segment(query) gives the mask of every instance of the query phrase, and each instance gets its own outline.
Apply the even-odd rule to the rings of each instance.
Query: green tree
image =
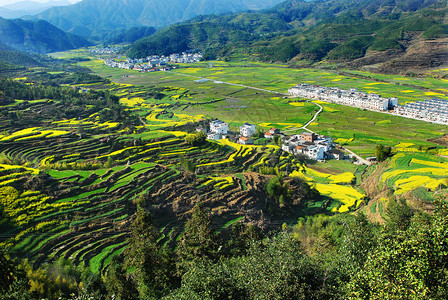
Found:
[[[241,222],[236,222],[231,226],[228,238],[226,244],[224,248],[224,252],[229,256],[238,256],[245,255],[250,247],[251,243],[261,240],[262,236],[255,226],[251,225],[246,225]]]
[[[363,213],[359,213],[352,218],[348,219],[344,222],[344,233],[342,243],[339,251],[341,255],[339,266],[343,273],[343,277],[347,280],[363,268],[365,262],[368,256],[377,246],[377,233],[378,231],[375,225],[371,223]]]
[[[183,168],[185,170],[189,172],[194,173],[196,170],[196,166],[192,161],[188,159],[183,156],[180,156],[180,164]]]
[[[109,296],[113,297],[118,300],[129,300],[138,299],[138,291],[136,287],[135,282],[129,277],[123,264],[123,257],[120,255],[113,258],[109,266],[105,277],[105,281]]]
[[[209,261],[196,261],[183,277],[181,288],[169,295],[166,299],[320,299],[329,299],[335,296],[329,288],[334,285],[330,278],[326,278],[324,270],[304,253],[298,241],[292,238],[288,232],[283,232],[278,235],[261,241],[252,242],[245,255],[226,258],[215,262]]]
[[[382,162],[383,161],[389,157],[391,153],[391,147],[381,145],[377,145],[375,149],[375,157],[376,157],[378,162]]]
[[[274,135],[273,142],[274,140],[275,145],[278,145],[276,146],[281,147],[282,139],[281,141],[281,136],[279,135]]]
[[[137,284],[137,288],[140,296],[139,299],[158,299],[171,288],[171,284],[173,281],[175,268],[173,266],[172,257],[168,249],[157,245],[157,241],[159,237],[159,233],[157,229],[154,225],[151,218],[150,213],[139,207],[138,208],[135,219],[132,225],[132,235],[129,241],[129,245],[125,253],[125,263],[124,265],[126,269],[133,268],[133,276]]]
[[[392,232],[386,228],[378,239],[379,243],[378,248],[369,255],[363,268],[353,277],[348,286],[346,298],[356,299],[445,299],[448,292],[448,209],[446,203],[439,203],[440,207],[431,218],[420,213],[415,215],[412,219],[409,226],[405,231],[399,230]]]
[[[188,134],[185,138],[185,142],[190,145],[197,146],[199,146],[205,143],[207,137],[205,133],[201,131],[193,134]]]
[[[217,238],[211,227],[211,220],[208,213],[205,210],[201,204],[197,204],[193,209],[191,217],[186,223],[184,231],[181,238],[178,243],[176,252],[178,257],[178,267],[181,274],[190,266],[192,262],[199,260],[215,260],[218,248]]]
[[[276,176],[271,178],[266,185],[266,190],[269,195],[277,201],[282,205],[289,199],[291,192],[289,188],[289,183],[284,180],[284,177],[282,172],[278,171],[277,167],[276,170]],[[283,203],[280,203],[281,199]]]
[[[17,259],[12,258],[9,256],[4,248],[0,248],[0,299],[12,299],[25,299],[29,298],[28,288],[29,288],[28,280],[25,272],[19,263]]]
[[[392,230],[399,230],[406,231],[410,225],[412,218],[414,215],[414,210],[407,204],[405,199],[403,198],[398,201],[391,199],[388,203],[387,209],[386,210],[386,214],[388,218],[388,222],[386,224],[386,228]]]

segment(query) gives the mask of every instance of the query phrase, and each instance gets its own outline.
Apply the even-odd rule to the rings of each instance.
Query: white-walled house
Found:
[[[303,132],[300,134],[296,134],[288,137],[283,140],[282,149],[287,152],[297,155],[305,155],[309,158],[315,160],[322,160],[333,157],[332,156],[331,152],[333,148],[333,144],[330,137],[307,132]]]
[[[221,139],[221,135],[220,134],[212,133],[208,133],[207,135],[207,139],[214,140],[219,140]]]
[[[315,146],[314,146],[307,148],[307,153],[308,157],[314,160],[323,160],[325,157],[325,149],[323,146],[317,145]]]
[[[244,123],[244,125],[240,127],[240,134],[245,137],[249,137],[254,135],[256,132],[255,126],[254,124]]]
[[[253,140],[247,137],[242,136],[242,137],[239,138],[238,143],[241,144],[245,145],[249,145],[253,144]]]
[[[226,123],[220,120],[215,120],[210,123],[210,132],[213,133],[222,135],[223,134],[228,134],[228,123]]]
[[[385,111],[392,109],[398,105],[398,98],[384,98],[377,94],[371,93],[369,94],[356,89],[342,90],[336,87],[325,87],[310,85],[303,83],[290,88],[288,91],[291,96],[303,97],[312,99],[316,99],[333,103],[372,110]]]

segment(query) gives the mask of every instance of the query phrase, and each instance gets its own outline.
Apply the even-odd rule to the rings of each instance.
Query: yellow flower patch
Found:
[[[119,102],[124,105],[127,106],[133,107],[139,105],[143,104],[146,101],[143,98],[139,97],[134,97],[132,98],[120,98]]]
[[[308,175],[312,176],[313,178],[318,177],[323,178],[327,178],[331,176],[331,174],[323,173],[312,169],[306,166],[304,166],[305,173]]]
[[[369,86],[380,85],[384,84],[382,85],[386,85],[389,83],[375,82],[374,83],[370,83],[366,84]]]
[[[399,195],[413,190],[419,187],[426,187],[431,189],[432,190],[436,189],[439,185],[447,185],[447,179],[441,179],[437,180],[427,176],[423,176],[415,175],[417,176],[412,176],[408,178],[404,179],[397,180],[394,185],[398,188],[397,189],[395,193]]]
[[[438,154],[443,155],[444,155],[448,156],[448,149],[439,149],[438,152]]]
[[[351,207],[355,207],[358,202],[362,200],[365,196],[352,187],[350,186],[346,186],[334,184],[324,184],[316,183],[315,187],[321,194],[325,195],[337,200],[343,204],[339,209],[336,208],[332,211],[337,211],[341,213],[349,211]]]
[[[301,178],[309,182],[312,182],[315,181],[311,178],[306,176],[305,174],[300,171],[295,170],[288,176],[292,177],[296,177]]]
[[[126,147],[128,148],[124,148],[113,152],[109,154],[103,155],[96,158],[98,159],[111,156],[115,156],[120,154],[127,150],[134,149],[138,147]]]
[[[234,184],[234,181],[232,177],[230,176],[228,177],[214,177],[213,179],[218,182],[213,186],[216,188],[223,189]]]
[[[186,68],[188,69],[184,69],[180,70],[183,72],[181,73],[194,74],[201,70],[201,68]]]
[[[338,112],[340,111],[336,109],[331,107],[325,106],[324,109],[326,112]]]
[[[19,169],[24,169],[31,172],[33,174],[38,174],[39,172],[39,170],[37,169],[30,168],[18,165],[12,165],[4,164],[0,164],[0,170],[4,170]]]
[[[324,101],[318,100],[314,100],[311,102],[319,104],[327,104],[329,103]]]
[[[398,148],[407,148],[412,146],[416,146],[415,145],[414,143],[400,143],[396,145],[393,147]]]
[[[345,143],[349,143],[355,140],[354,139],[354,138],[347,139],[341,138],[339,138],[335,140],[335,142],[341,144]]]
[[[432,92],[425,92],[424,94],[427,96],[444,96],[444,94]]]
[[[441,163],[430,161],[426,161],[414,158],[412,158],[411,163],[421,164],[424,165],[431,166],[439,168],[447,169],[448,171],[448,163]]]
[[[331,181],[332,179],[332,183],[337,184],[349,184],[355,179],[355,175],[349,172],[345,172],[347,173],[344,173],[336,175],[331,175],[328,177]]]
[[[302,107],[303,107],[305,103],[303,102],[291,102],[289,103],[291,106]]]
[[[170,134],[171,134],[177,137],[182,137],[187,135],[187,133],[186,132],[178,131],[168,131],[160,130],[160,132],[164,132]]]

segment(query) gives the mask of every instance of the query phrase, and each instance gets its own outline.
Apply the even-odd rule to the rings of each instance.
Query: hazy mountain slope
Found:
[[[45,21],[41,20],[37,22],[20,20],[21,19],[7,20],[0,17],[0,41],[5,44],[18,50],[35,53],[42,53],[59,51],[81,47],[91,45],[88,41],[83,38],[64,32]]]
[[[64,6],[71,5],[71,2],[64,0],[58,1],[50,1],[43,3],[31,1],[22,1],[7,5],[1,6],[0,9],[0,17],[7,18],[19,18],[26,15],[33,15],[38,14],[52,7],[60,6]]]
[[[123,43],[125,44],[129,44],[133,43],[138,40],[150,36],[156,32],[156,29],[153,27],[135,27],[128,29],[124,29],[112,32],[105,35],[101,38],[108,44],[119,44]]]
[[[178,52],[193,48],[205,51],[208,57],[224,57],[233,52],[250,54],[267,61],[288,61],[292,60],[311,63],[324,59],[339,61],[351,61],[361,59],[367,56],[368,60],[357,61],[358,65],[382,63],[404,55],[411,46],[421,41],[432,40],[443,39],[448,33],[446,0],[376,0],[372,1],[354,0],[321,0],[310,3],[303,1],[292,0],[260,13],[245,13],[218,17],[214,16],[202,16],[185,23],[174,25],[158,32],[150,37],[136,42],[127,53],[135,58],[157,53]],[[443,64],[443,47],[435,46],[437,60],[439,64]],[[430,51],[425,52],[431,57]],[[384,55],[386,50],[388,55]]]
[[[227,12],[234,12],[252,9],[263,9],[272,6],[281,2],[283,0],[268,0],[264,1],[250,0],[173,0],[169,1],[161,0],[85,0],[70,6],[52,8],[36,16],[37,18],[46,20],[52,24],[66,31],[82,35],[100,35],[104,33],[123,28],[150,26],[161,27],[178,22],[187,20],[198,15],[207,14],[219,14]]]

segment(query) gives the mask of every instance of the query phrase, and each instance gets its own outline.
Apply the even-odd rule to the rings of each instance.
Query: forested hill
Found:
[[[266,0],[262,1],[254,0],[174,0],[170,1],[160,0],[130,0],[126,1],[118,0],[85,0],[70,6],[52,8],[38,15],[37,18],[46,20],[52,24],[66,31],[85,36],[96,35],[101,35],[110,31],[125,28],[148,26],[162,27],[178,22],[187,20],[201,14],[219,14],[229,12],[235,12],[253,9],[264,9],[276,5],[283,0]]]
[[[150,37],[136,42],[127,53],[133,57],[141,57],[151,54],[165,54],[192,49],[200,49],[206,52],[208,58],[225,58],[234,53],[244,53],[269,61],[287,62],[292,60],[304,63],[314,63],[322,60],[351,61],[355,66],[372,65],[383,63],[380,67],[389,68],[392,58],[395,62],[397,69],[419,64],[423,67],[440,66],[448,61],[446,50],[446,39],[448,31],[447,20],[447,0],[377,0],[373,1],[351,0],[322,0],[311,2],[291,0],[265,11],[257,13],[246,13],[223,16],[202,16],[185,23],[171,26]]]
[[[18,19],[10,20],[0,18],[0,41],[6,45],[21,51],[35,53],[43,53],[60,51],[82,47],[91,45],[86,39],[63,31],[43,20],[35,21],[26,21]]]

